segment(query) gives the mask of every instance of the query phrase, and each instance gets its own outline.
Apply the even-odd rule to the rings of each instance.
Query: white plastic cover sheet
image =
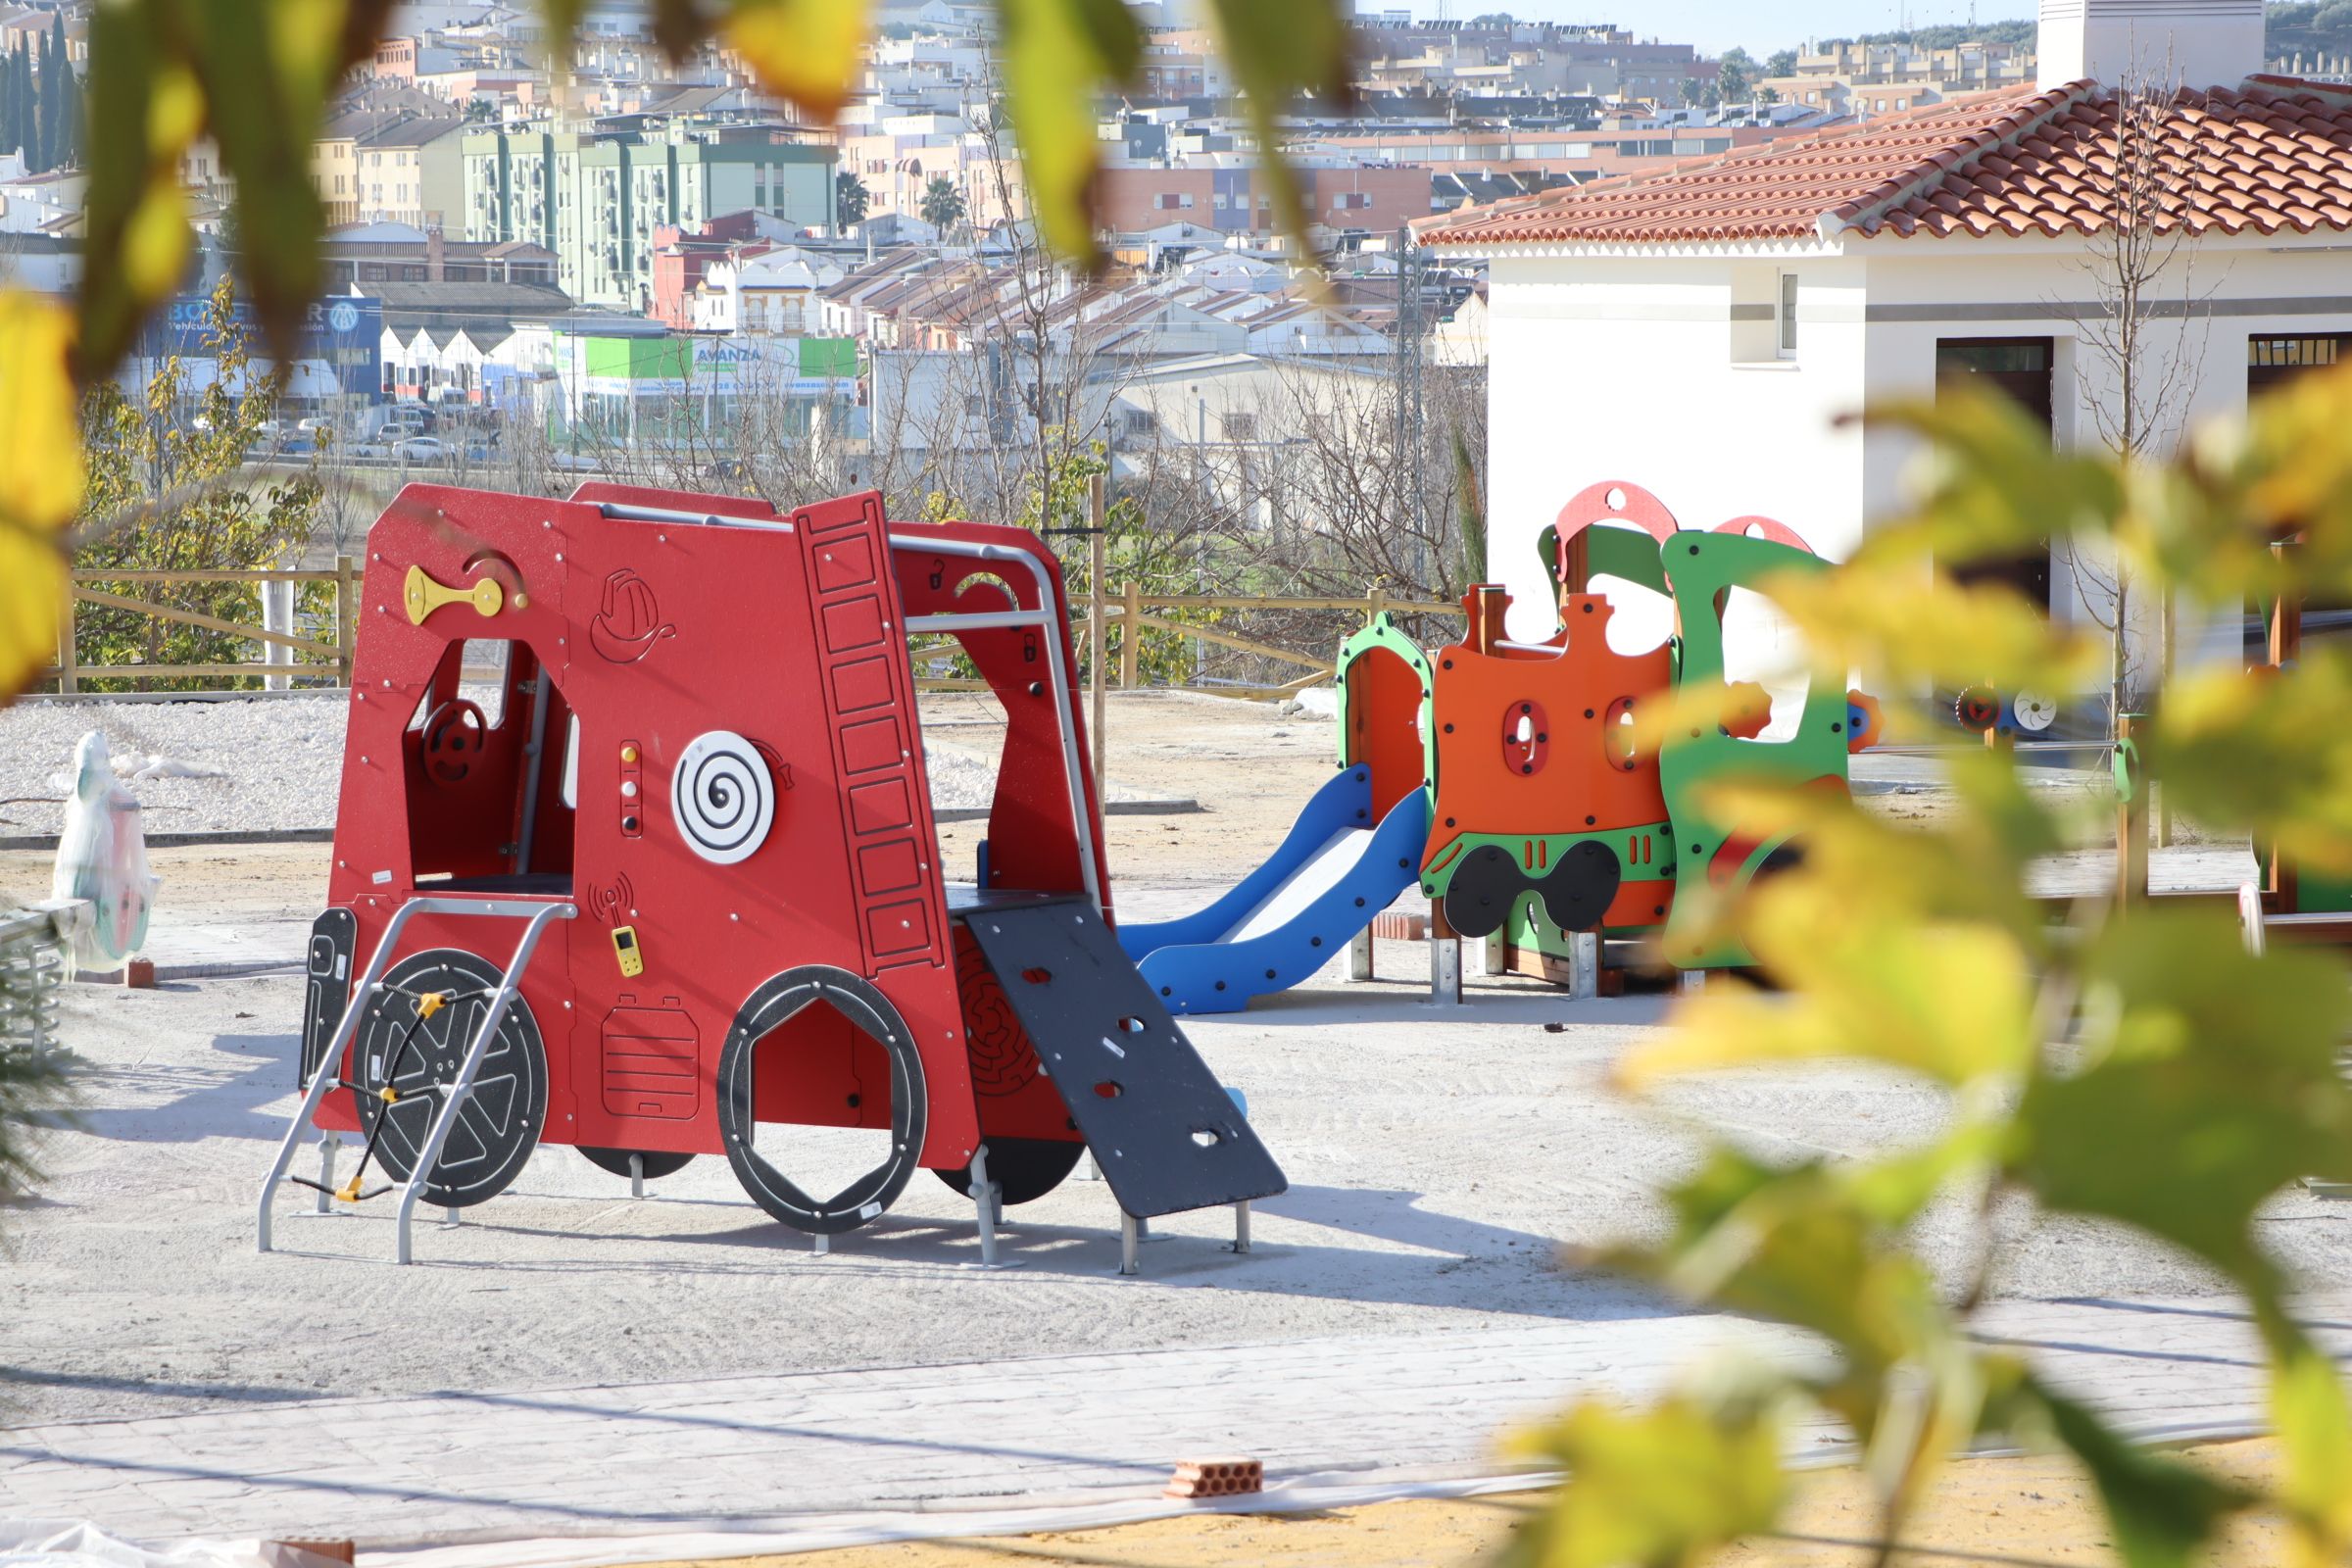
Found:
[[[266,1550],[260,1543],[188,1542],[158,1549],[110,1536],[96,1526],[83,1521],[0,1519],[0,1568],[288,1568],[293,1560],[316,1566],[325,1561],[308,1553]]]
[[[72,955],[78,964],[98,970],[116,969],[143,945],[157,884],[148,866],[138,803],[116,778],[103,732],[91,730],[78,742],[72,795],[68,798],[52,884],[54,899],[88,901],[94,916],[75,931]]]

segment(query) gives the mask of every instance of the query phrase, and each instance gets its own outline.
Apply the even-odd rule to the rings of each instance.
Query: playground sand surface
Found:
[[[1526,981],[1475,981],[1466,1009],[1427,1009],[1425,948],[1383,943],[1377,983],[1347,985],[1337,969],[1245,1013],[1186,1024],[1214,1071],[1239,1090],[1293,1185],[1258,1209],[1254,1255],[1222,1252],[1222,1211],[1171,1218],[1136,1281],[1115,1279],[1116,1213],[1104,1187],[1077,1181],[1013,1213],[1009,1270],[974,1272],[970,1207],[921,1177],[887,1216],[814,1259],[806,1239],[765,1220],[718,1159],[699,1159],[641,1203],[568,1149],[542,1148],[512,1190],[456,1228],[420,1227],[417,1268],[391,1270],[387,1209],[325,1220],[280,1219],[278,1255],[254,1253],[252,1197],[289,1114],[302,984],[294,974],[177,982],[144,993],[77,985],[65,999],[67,1038],[88,1062],[84,1128],[49,1140],[38,1196],[8,1212],[0,1283],[0,1378],[8,1422],[172,1413],[320,1396],[513,1390],[1527,1324],[1642,1319],[1675,1309],[1624,1281],[1563,1268],[1560,1253],[1661,1224],[1653,1193],[1690,1170],[1707,1125],[1775,1157],[1864,1156],[1931,1136],[1945,1112],[1936,1093],[1891,1074],[1845,1066],[1719,1074],[1639,1106],[1609,1089],[1611,1064],[1665,1016],[1662,997],[1577,1002]],[[1105,827],[1122,910],[1151,917],[1196,906],[1267,855],[1331,767],[1330,722],[1214,699],[1139,695],[1111,704],[1112,779],[1199,798],[1199,815],[1110,818]],[[2221,1287],[2190,1261],[2094,1225],[2003,1213],[2015,1242],[1994,1293],[2011,1298],[2201,1296]],[[302,930],[318,907],[329,853],[321,844],[157,851],[162,918]],[[2299,1282],[2352,1277],[2352,1209],[2290,1191],[2264,1215],[2262,1237]],[[1972,1265],[1972,1204],[1957,1201],[1921,1222],[1919,1244],[1949,1280]],[[0,853],[0,899],[45,896],[47,857]],[[926,705],[943,740],[986,747],[982,704]],[[984,823],[943,828],[951,865],[969,865]]]
[[[1544,1493],[1516,1493],[1453,1500],[1411,1500],[1303,1514],[1202,1513],[1114,1528],[1025,1537],[916,1542],[728,1561],[725,1568],[1016,1568],[1022,1564],[1083,1564],[1113,1568],[1382,1568],[1396,1565],[1484,1563],[1545,1504]],[[1906,1530],[1895,1562],[1909,1568],[1966,1564],[2112,1564],[2118,1561],[2092,1489],[2077,1465],[2053,1456],[1999,1456],[1965,1460],[1948,1468]],[[1877,1521],[1860,1472],[1842,1467],[1806,1476],[1781,1532],[1740,1542],[1711,1560],[1718,1568],[1871,1568]],[[2283,1532],[2277,1517],[2259,1514],[2233,1521],[2207,1561],[2214,1568],[2264,1568],[2284,1559]],[[2278,1480],[2280,1462],[2275,1443],[2259,1440],[2196,1446],[2184,1456],[2213,1473],[2248,1484]]]

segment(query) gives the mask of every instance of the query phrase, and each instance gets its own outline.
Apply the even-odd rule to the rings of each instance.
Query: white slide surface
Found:
[[[1277,931],[1298,917],[1311,904],[1353,872],[1375,836],[1371,829],[1348,827],[1334,834],[1220,939],[1228,943],[1247,941]]]

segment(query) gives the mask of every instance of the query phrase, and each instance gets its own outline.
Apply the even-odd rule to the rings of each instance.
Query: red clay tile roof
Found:
[[[1658,243],[1810,238],[1824,226],[1901,236],[2094,232],[2110,220],[2112,203],[2099,171],[2112,169],[2117,118],[2113,97],[2089,82],[2057,89],[1976,95],[1915,111],[1526,198],[1468,209],[1416,225],[1425,243],[1465,250],[1523,243]],[[2196,172],[2185,198],[2171,205],[2161,222],[2230,232],[2352,228],[2352,88],[2259,75],[2240,88],[2179,92],[2165,122],[2176,160]]]

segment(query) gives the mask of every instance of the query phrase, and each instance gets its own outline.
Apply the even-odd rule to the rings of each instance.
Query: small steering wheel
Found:
[[[464,782],[484,751],[489,725],[480,708],[469,700],[454,699],[433,710],[426,718],[421,731],[422,760],[427,778],[438,785],[455,785]]]

